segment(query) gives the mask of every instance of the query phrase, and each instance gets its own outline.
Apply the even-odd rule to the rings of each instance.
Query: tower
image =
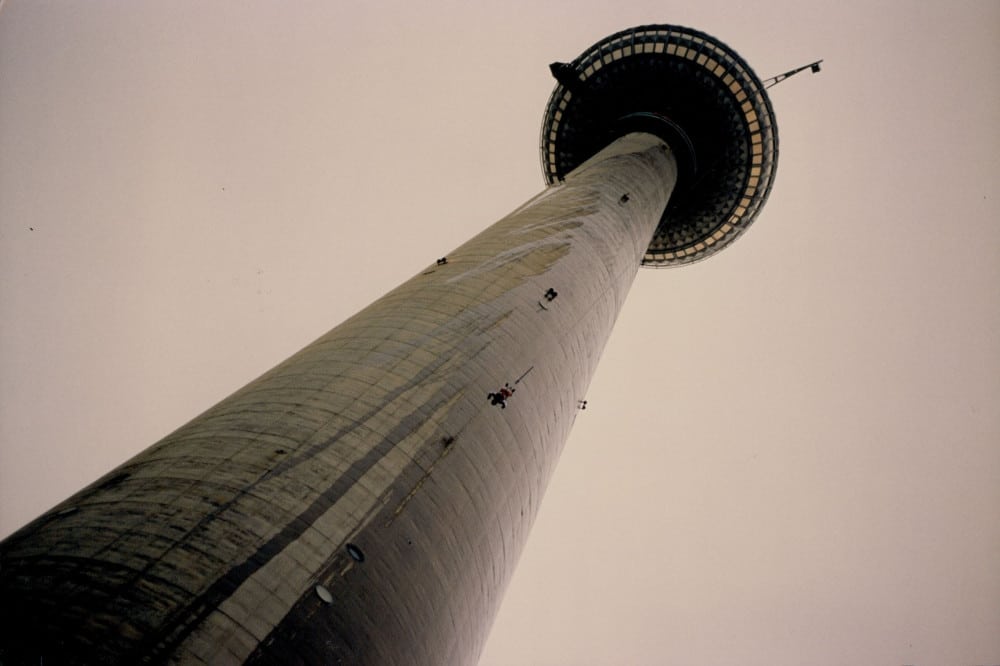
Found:
[[[545,191],[278,366],[16,533],[0,546],[0,657],[6,662],[198,662],[468,663],[475,660],[608,335],[640,263],[661,266],[698,261],[727,245],[750,224],[769,192],[777,153],[773,116],[761,83],[735,53],[707,35],[674,26],[647,26],[616,33],[570,63],[551,66],[557,82],[543,122],[541,144]]]

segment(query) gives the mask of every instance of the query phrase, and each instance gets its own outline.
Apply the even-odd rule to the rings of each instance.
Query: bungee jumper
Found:
[[[507,405],[507,400],[511,398],[516,389],[516,385],[527,376],[533,368],[532,366],[514,381],[514,386],[507,382],[497,391],[488,393],[487,397],[491,405],[496,406],[500,406],[501,409],[505,409]]]

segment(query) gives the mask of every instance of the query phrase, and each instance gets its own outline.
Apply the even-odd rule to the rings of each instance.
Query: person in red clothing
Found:
[[[509,383],[505,383],[497,392],[488,393],[488,398],[493,406],[499,405],[502,409],[506,409],[506,400],[510,398],[515,390],[514,388],[510,387]]]

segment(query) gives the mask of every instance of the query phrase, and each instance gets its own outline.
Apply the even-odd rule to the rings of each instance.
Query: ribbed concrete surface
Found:
[[[650,135],[634,134],[621,139],[567,177],[448,255],[295,355],[0,544],[0,662],[15,663],[224,663],[474,664],[601,352],[675,183],[676,163],[666,146]],[[507,381],[516,389],[505,410],[486,399]]]

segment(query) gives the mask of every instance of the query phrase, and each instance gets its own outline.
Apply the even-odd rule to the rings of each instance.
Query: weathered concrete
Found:
[[[0,661],[8,663],[276,663],[469,664],[476,660],[595,366],[674,186],[678,166],[668,147],[657,137],[636,133],[625,136],[508,216],[284,362],[0,544]],[[486,398],[507,382],[516,390],[503,408]]]

